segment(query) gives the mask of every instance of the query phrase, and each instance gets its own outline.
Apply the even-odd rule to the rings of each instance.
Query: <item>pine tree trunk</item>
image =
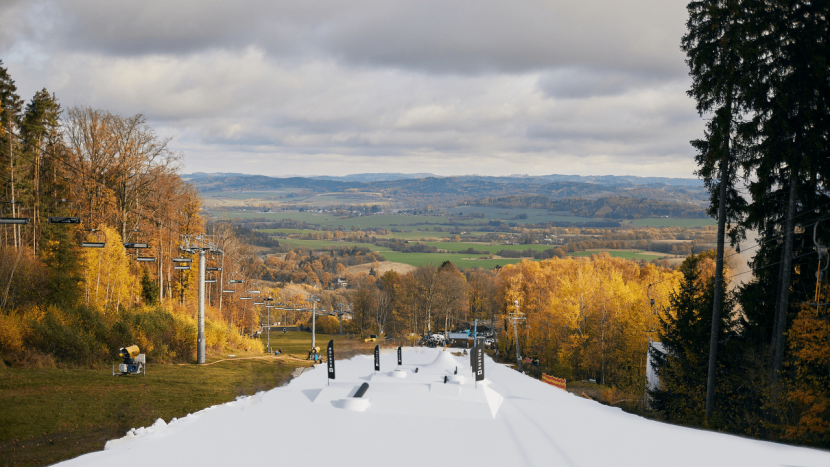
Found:
[[[97,275],[95,291],[95,299],[97,303],[99,296],[99,291],[101,275],[101,271],[103,254],[99,251],[98,258],[98,262]]]
[[[159,294],[158,296],[159,304],[162,304],[164,300],[164,285],[163,270],[162,266],[163,260],[162,242],[159,241],[157,265],[157,273],[159,288]]]
[[[780,277],[780,291],[777,312],[777,324],[773,332],[774,351],[772,365],[772,382],[778,382],[783,367],[784,335],[786,328],[792,265],[792,253],[794,237],[794,220],[796,208],[798,173],[798,167],[793,164],[790,168],[790,189],[786,221],[785,240],[782,255],[782,261],[783,273]]]
[[[718,348],[720,332],[720,317],[722,309],[724,280],[723,275],[723,268],[725,241],[726,208],[727,186],[729,174],[729,167],[731,158],[730,149],[731,121],[726,124],[723,143],[724,149],[720,165],[720,174],[716,263],[712,317],[707,382],[707,390],[705,408],[706,418],[709,419],[714,408]],[[729,119],[731,120],[731,94],[727,99],[725,108]]]

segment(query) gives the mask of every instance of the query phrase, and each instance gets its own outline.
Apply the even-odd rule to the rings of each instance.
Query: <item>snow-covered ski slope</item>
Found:
[[[402,367],[398,367],[395,351],[381,353],[381,372],[374,373],[371,355],[336,362],[337,379],[328,386],[325,364],[305,373],[283,387],[204,410],[166,424],[163,420],[150,427],[135,429],[122,439],[110,441],[104,451],[91,453],[60,464],[64,466],[241,466],[264,465],[297,466],[415,466],[436,465],[519,466],[772,466],[830,467],[830,452],[759,441],[654,422],[573,395],[486,360],[486,381],[474,384],[467,357],[456,357],[437,349],[404,349]],[[370,388],[361,399],[350,398],[364,381]]]

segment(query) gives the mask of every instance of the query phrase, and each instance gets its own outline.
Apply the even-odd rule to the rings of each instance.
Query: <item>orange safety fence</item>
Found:
[[[542,381],[561,389],[566,390],[566,380],[563,378],[558,378],[553,376],[547,375],[543,373],[542,376]]]

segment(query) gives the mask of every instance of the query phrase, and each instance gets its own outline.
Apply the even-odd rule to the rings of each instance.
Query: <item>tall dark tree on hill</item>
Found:
[[[55,97],[44,90],[38,91],[26,107],[21,126],[21,133],[23,145],[22,151],[26,156],[27,161],[30,165],[29,176],[29,192],[28,201],[32,207],[32,247],[35,252],[39,251],[41,213],[48,208],[44,204],[43,190],[46,185],[43,178],[44,172],[44,159],[50,160],[54,166],[55,153],[59,151],[60,131],[59,125],[60,107]],[[54,176],[52,183],[57,183]]]
[[[16,131],[19,127],[23,102],[16,93],[17,89],[14,81],[0,60],[0,154],[5,155],[7,164],[3,168],[8,168],[8,172],[3,171],[2,181],[4,190],[2,202],[10,204],[12,217],[18,216],[19,212],[16,205],[15,178],[15,159]],[[19,226],[15,225],[11,228],[13,235],[13,243],[16,248],[22,244]],[[3,243],[8,244],[7,238]]]
[[[733,142],[740,116],[745,107],[741,81],[746,77],[742,55],[746,39],[744,2],[737,0],[702,0],[689,3],[688,33],[683,37],[681,49],[686,53],[693,83],[688,95],[697,101],[697,110],[701,116],[709,116],[704,139],[691,142],[697,150],[698,175],[702,177],[711,195],[710,213],[718,219],[716,265],[711,308],[712,312],[710,338],[705,411],[707,418],[711,416],[714,405],[715,378],[717,365],[719,327],[724,295],[723,264],[726,232],[728,227],[733,244],[740,234],[738,226],[746,205],[735,188],[738,160],[736,148]]]
[[[778,271],[777,291],[770,335],[772,344],[771,377],[774,382],[779,380],[783,367],[788,316],[794,313],[794,305],[815,280],[806,270],[815,268],[814,260],[805,252],[813,246],[808,236],[812,229],[796,229],[796,224],[809,225],[825,216],[828,202],[827,185],[830,172],[830,50],[827,39],[830,35],[830,0],[791,1],[779,0],[753,1],[751,20],[752,56],[747,58],[750,79],[745,85],[754,116],[749,129],[754,142],[744,165],[753,173],[749,189],[752,198],[745,226],[759,231],[768,239],[784,240],[764,242],[754,262],[759,275],[770,275]],[[750,318],[768,311],[746,302],[743,307]],[[759,318],[759,323],[770,320]]]

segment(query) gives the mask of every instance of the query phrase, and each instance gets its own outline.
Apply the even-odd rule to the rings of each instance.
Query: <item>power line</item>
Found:
[[[785,236],[787,234],[784,233],[765,238],[760,242],[756,242],[756,245],[753,246],[731,254],[723,257],[726,259],[743,253],[743,252],[757,248],[765,244],[779,239]],[[830,219],[830,215],[823,217],[818,219],[811,223],[802,226],[802,228],[807,228],[815,225],[825,220]],[[799,215],[792,217],[793,220],[800,215],[805,214],[810,211],[802,211]],[[815,209],[819,209],[830,205],[830,203],[827,204]]]

